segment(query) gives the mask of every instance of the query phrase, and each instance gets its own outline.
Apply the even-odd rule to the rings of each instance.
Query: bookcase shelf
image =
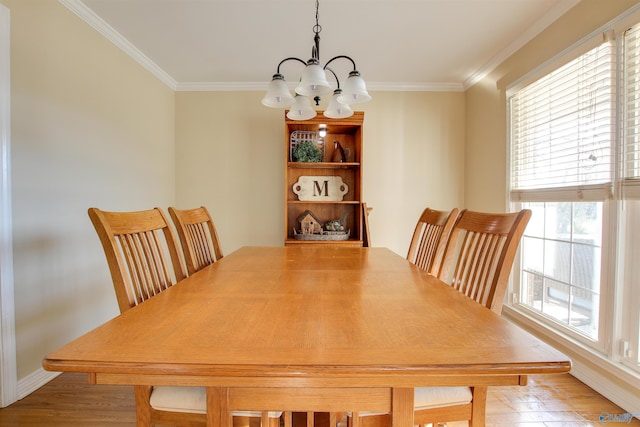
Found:
[[[364,112],[357,112],[347,119],[327,119],[319,112],[315,119],[303,121],[293,121],[285,117],[285,142],[284,146],[285,164],[285,232],[284,241],[285,245],[336,245],[363,246],[362,189],[362,135]],[[328,221],[345,218],[345,229],[351,232],[348,240],[300,240],[295,238],[294,228],[300,234],[300,226],[299,219],[310,211],[321,225]],[[303,132],[306,138],[315,142],[321,150],[322,158],[320,162],[297,162],[293,157],[293,142],[292,134],[296,135]],[[312,200],[301,200],[293,188],[302,176],[309,177],[315,188]],[[330,194],[325,177],[339,177],[341,181],[348,189],[340,200],[336,200],[335,195]],[[336,143],[342,147],[346,156],[346,162],[331,162]],[[320,138],[316,133],[322,124],[327,130],[326,137]]]

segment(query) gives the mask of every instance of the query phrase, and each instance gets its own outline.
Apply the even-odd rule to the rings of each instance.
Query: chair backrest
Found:
[[[192,274],[222,258],[223,255],[214,223],[212,218],[208,211],[205,207],[184,210],[180,210],[170,206],[168,209],[177,231],[182,248],[187,268],[188,274]]]
[[[165,290],[186,277],[177,248],[175,236],[162,210],[158,208],[135,212],[108,212],[93,208],[89,208],[88,213],[103,246],[111,274],[120,311],[122,313]]]
[[[369,215],[372,208],[367,207],[366,201],[361,204],[362,211],[363,231],[363,247],[370,247],[371,245],[370,231],[369,220]]]
[[[504,214],[492,214],[463,210],[453,227],[438,276],[453,287],[496,313],[500,314],[509,277],[517,249],[531,214],[530,210],[526,209],[519,212]]]
[[[442,211],[426,208],[421,215],[416,225],[408,251],[407,259],[421,269],[428,272],[435,274],[440,267],[442,259],[450,233],[458,214],[458,209],[454,208],[450,211]]]

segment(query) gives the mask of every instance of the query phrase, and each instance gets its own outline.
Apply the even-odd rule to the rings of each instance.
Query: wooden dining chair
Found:
[[[503,214],[484,213],[465,210],[461,212],[454,224],[447,242],[442,263],[436,274],[439,278],[477,302],[500,315],[508,281],[519,243],[531,216],[531,211],[526,209],[519,212]],[[414,389],[414,424],[423,426],[429,423],[436,425],[443,422],[466,421],[470,427],[484,427],[485,421],[487,387],[419,387]],[[349,420],[349,426],[358,425],[362,427],[390,427],[392,414],[353,413]]]
[[[223,255],[214,223],[212,218],[205,206],[197,208],[184,210],[180,210],[173,207],[167,208],[172,219],[177,231],[182,249],[188,273],[190,275],[211,264],[222,258]]]
[[[107,259],[120,311],[122,313],[167,289],[186,277],[176,245],[175,236],[162,210],[158,208],[135,212],[107,212],[91,207],[88,213],[100,239]]]
[[[437,276],[465,295],[500,315],[509,278],[519,243],[532,214],[530,210],[525,209],[515,213],[486,213],[463,210],[455,223],[451,233],[442,264]]]
[[[123,313],[169,288],[186,277],[176,243],[176,239],[165,215],[160,208],[134,212],[109,212],[90,207],[88,214],[96,230],[104,250],[111,275],[120,311]],[[206,426],[206,387],[140,386],[134,386],[137,426],[169,425],[192,426]],[[232,413],[236,426],[244,419],[268,420],[269,427],[277,427],[282,412],[244,411]]]
[[[422,270],[431,273],[435,273],[439,270],[446,246],[450,233],[458,214],[458,209],[454,208],[450,211],[435,210],[427,207],[422,213],[418,220],[414,231],[406,258]]]

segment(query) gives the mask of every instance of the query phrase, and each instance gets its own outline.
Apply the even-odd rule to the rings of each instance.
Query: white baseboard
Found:
[[[46,371],[42,368],[41,368],[24,378],[18,381],[18,399],[22,399],[38,389],[61,374],[60,372],[52,372]]]
[[[611,381],[612,377],[606,377],[599,374],[578,361],[573,363],[571,374],[578,379],[611,401],[625,410],[629,414],[640,419],[640,408],[638,398]]]
[[[607,358],[554,332],[533,319],[506,305],[503,309],[503,316],[565,354],[572,359],[571,374],[609,400],[635,417],[640,418],[640,376],[623,365]]]

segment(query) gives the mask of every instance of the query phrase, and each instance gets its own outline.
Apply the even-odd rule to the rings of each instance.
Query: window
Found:
[[[602,202],[536,202],[534,203],[523,203],[521,207],[533,210],[532,221],[522,242],[522,251],[523,255],[520,298],[522,303],[593,340],[598,340],[600,293],[600,269],[602,226]]]
[[[640,200],[625,200],[621,209],[622,225],[622,230],[630,230],[626,236],[622,233],[620,245],[620,251],[622,255],[622,280],[627,286],[622,290],[623,296],[623,318],[628,320],[622,323],[622,332],[620,344],[621,360],[631,368],[640,371],[640,252],[638,245],[640,232]]]
[[[511,123],[511,200],[523,208],[530,208],[534,214],[522,241],[522,258],[519,303],[591,341],[599,342],[603,211],[610,195],[613,175],[613,159],[615,80],[614,45],[607,41],[582,54],[568,63],[516,92],[509,99]]]
[[[623,82],[624,98],[622,103],[623,125],[620,159],[621,178],[620,205],[620,230],[618,244],[621,262],[621,271],[620,275],[625,286],[621,290],[623,297],[623,316],[630,321],[623,323],[621,341],[621,359],[629,366],[640,372],[640,249],[637,242],[640,241],[640,23],[624,32],[623,43]]]
[[[640,372],[640,248],[637,243],[640,239],[640,24],[616,36],[612,31],[579,45],[570,58],[556,61],[557,67],[540,75],[527,77],[528,81],[508,91],[510,163],[510,200],[514,209],[531,208],[533,215],[522,240],[519,274],[514,275],[514,298],[511,305],[544,323],[549,327],[611,357]]]

